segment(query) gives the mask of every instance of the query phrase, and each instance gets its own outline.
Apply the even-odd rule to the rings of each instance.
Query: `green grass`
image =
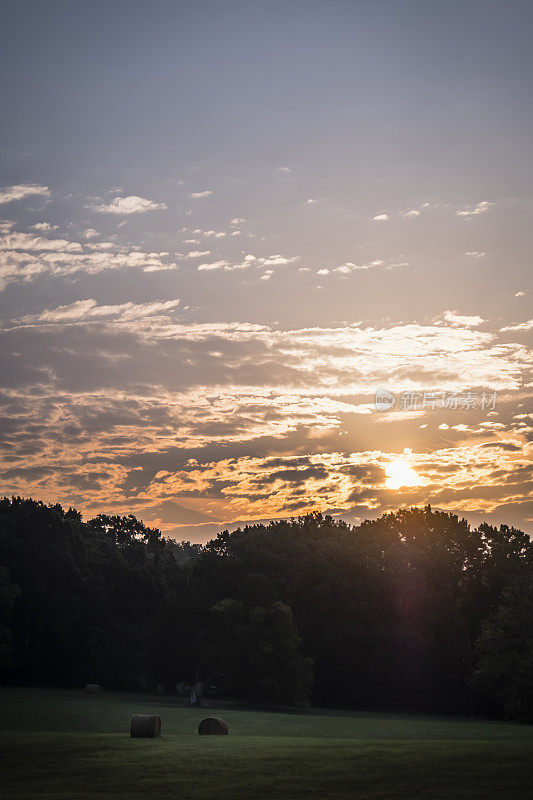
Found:
[[[162,698],[114,693],[86,697],[82,692],[35,689],[1,689],[0,743],[2,796],[5,800],[37,798],[79,800],[149,800],[157,798],[184,800],[292,800],[298,798],[349,800],[396,800],[418,798],[458,800],[469,798],[524,800],[532,796],[533,727],[496,722],[404,715],[328,712],[302,714],[228,710],[217,712],[227,720],[230,730],[229,737],[199,737],[195,731],[201,718],[218,710],[182,708]],[[163,720],[163,737],[154,741],[129,738],[129,719],[133,713],[159,713]]]

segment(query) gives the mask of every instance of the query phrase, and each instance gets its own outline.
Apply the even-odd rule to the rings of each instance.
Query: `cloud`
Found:
[[[353,272],[359,271],[363,271],[380,267],[392,268],[398,266],[407,266],[406,261],[401,264],[388,263],[383,260],[378,259],[367,263],[359,264],[352,262],[347,262],[333,269],[332,272],[341,274],[342,275],[347,275]]]
[[[401,213],[401,217],[405,220],[414,219],[420,217],[422,210],[436,205],[429,202],[424,202],[416,207]]]
[[[143,344],[145,361],[134,364],[129,378],[138,385],[144,364],[153,378],[158,363],[161,370],[156,380],[170,391],[183,390],[190,384],[221,385],[230,381],[235,392],[237,384],[249,388],[267,385],[286,395],[331,397],[374,392],[377,381],[388,380],[392,392],[417,387],[425,389],[483,386],[496,388],[518,388],[524,365],[522,346],[517,344],[495,343],[493,334],[456,326],[412,324],[378,328],[358,324],[328,328],[307,328],[285,330],[247,323],[186,324],[163,320],[156,325],[136,326],[122,343],[116,323],[107,331],[108,345],[98,345],[102,368],[107,361],[107,350],[116,354],[111,366],[117,387],[127,374],[120,376],[121,349],[131,347],[133,353]],[[98,306],[93,298],[33,315],[30,320],[52,321],[117,314],[138,316],[140,312],[158,313],[175,307],[178,302]],[[46,338],[42,338],[39,356],[45,365],[47,357],[54,358],[54,347],[47,353]],[[190,358],[189,347],[192,342],[196,350],[194,369],[185,368],[181,360]],[[216,352],[222,354],[214,373],[209,353]],[[174,359],[176,370],[168,372],[169,359]],[[81,351],[78,364],[85,379]],[[34,343],[26,356],[34,358]]]
[[[266,258],[260,258],[256,259],[257,263],[262,266],[272,266],[287,265],[294,262],[298,260],[299,256],[286,257],[277,253],[276,255],[272,255]]]
[[[69,305],[62,305],[52,309],[47,309],[36,315],[29,315],[22,318],[22,322],[29,324],[34,323],[60,323],[82,321],[113,316],[117,316],[124,320],[160,314],[175,310],[179,303],[179,299],[157,302],[138,304],[131,302],[114,305],[98,305],[97,301],[93,299],[79,300]]]
[[[226,232],[222,231],[209,230],[205,230],[197,228],[192,231],[196,235],[200,235],[209,238],[211,237],[216,238],[223,238],[227,236]]]
[[[90,206],[91,209],[100,213],[120,215],[126,215],[140,213],[155,210],[163,210],[167,208],[166,203],[153,201],[134,195],[133,196],[117,197],[107,204],[103,203]]]
[[[493,202],[485,201],[480,201],[476,206],[456,211],[456,215],[466,218],[466,219],[486,213],[489,209],[495,205]]]
[[[94,243],[87,243],[85,246],[88,250],[93,251],[111,251],[115,246],[113,242],[98,242]]]
[[[472,257],[477,259],[486,257],[486,253],[482,251],[468,251],[463,254],[466,256]]]
[[[43,232],[48,232],[53,231],[58,229],[60,227],[57,225],[53,225],[47,222],[40,222],[42,223],[37,223],[31,226],[32,229]]]
[[[478,315],[460,315],[457,311],[448,310],[443,313],[442,318],[445,322],[453,326],[464,327],[475,327],[487,321]]]
[[[263,518],[335,508],[338,514],[356,507],[378,512],[405,503],[431,502],[454,510],[494,510],[523,493],[525,418],[510,424],[498,417],[506,428],[482,427],[475,412],[447,412],[447,448],[417,447],[414,432],[423,420],[404,418],[401,431],[379,424],[372,405],[376,386],[388,385],[392,392],[446,390],[486,386],[505,393],[514,409],[526,375],[525,348],[515,343],[504,343],[495,334],[449,324],[372,326],[361,324],[291,329],[240,322],[187,323],[174,318],[178,300],[101,305],[93,297],[35,313],[3,326],[0,353],[0,412],[4,421],[4,449],[0,456],[5,490],[76,505],[88,515],[104,507],[118,514],[141,509],[146,521],[163,516],[168,500],[216,522]],[[400,497],[385,487],[385,465],[402,453],[406,439],[413,449],[409,464],[426,482]],[[434,432],[443,423],[441,409],[426,412]],[[482,447],[497,440],[503,447]]]
[[[515,331],[528,331],[533,329],[533,319],[520,323],[500,328],[500,332]]]
[[[0,238],[0,251],[35,251],[39,252],[46,251],[76,252],[80,252],[82,248],[81,244],[63,239],[49,239],[20,232],[12,232],[5,236]]]
[[[9,202],[17,201],[32,196],[37,196],[50,197],[50,191],[47,186],[39,184],[19,184],[6,187],[0,190],[0,204],[11,203]]]
[[[230,262],[224,259],[213,262],[207,263],[203,263],[197,266],[197,271],[211,271],[230,268],[231,266]]]
[[[385,221],[389,221],[390,218],[388,214],[384,213],[381,213],[377,215],[373,217],[372,216],[372,221],[379,221],[377,222]]]
[[[189,196],[193,199],[201,199],[206,198],[212,195],[214,193],[210,190],[204,190],[206,191],[195,192],[190,194]]]
[[[200,264],[197,268],[198,271],[211,271],[215,270],[234,271],[243,270],[252,267],[260,268],[276,266],[283,266],[293,263],[298,260],[299,256],[294,256],[290,257],[279,254],[275,254],[267,257],[257,257],[252,254],[247,254],[244,258],[242,262],[231,262],[226,259],[221,259],[213,262]]]
[[[172,269],[176,269],[178,265],[168,260],[169,252],[148,253],[136,246],[129,248],[110,242],[91,243],[83,245],[79,242],[55,238],[47,238],[4,228],[5,234],[0,236],[0,291],[9,284],[20,281],[29,282],[44,274],[63,276],[83,272],[93,274],[112,269],[135,268],[148,272]]]
[[[204,251],[200,251],[196,250],[197,251],[191,251],[185,255],[185,258],[192,259],[196,258],[203,257],[210,255],[210,251],[208,250]]]

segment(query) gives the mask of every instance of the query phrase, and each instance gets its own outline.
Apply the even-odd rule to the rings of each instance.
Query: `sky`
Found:
[[[133,513],[173,538],[204,542],[226,527],[322,511],[355,524],[399,507],[426,504],[465,516],[473,523],[511,524],[533,533],[531,490],[531,232],[533,203],[532,3],[528,2],[393,0],[234,2],[138,0],[3,0],[0,48],[2,126],[0,132],[0,491],[78,508],[87,519],[98,513]]]

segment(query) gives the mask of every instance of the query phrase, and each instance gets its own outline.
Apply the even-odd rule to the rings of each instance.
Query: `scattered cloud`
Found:
[[[179,303],[179,299],[174,300],[139,304],[131,302],[114,305],[98,305],[97,301],[93,299],[79,300],[69,305],[60,305],[53,309],[47,309],[36,315],[30,315],[23,317],[21,321],[26,324],[35,323],[59,323],[83,321],[108,317],[119,317],[124,320],[160,314],[175,310]]]
[[[210,229],[208,230],[198,228],[193,230],[193,234],[201,236],[208,238],[216,238],[218,239],[227,237],[227,233],[223,231],[218,231]]]
[[[416,207],[408,210],[404,212],[400,212],[401,217],[406,220],[419,218],[422,210],[436,205],[433,203],[428,202],[424,202]]]
[[[533,319],[520,323],[513,325],[511,325],[500,328],[500,332],[515,331],[528,331],[533,329]]]
[[[46,222],[40,222],[42,223],[37,223],[31,226],[32,229],[37,231],[44,232],[48,232],[58,230],[59,226]]]
[[[486,213],[489,209],[495,205],[493,202],[485,201],[480,201],[476,206],[456,211],[456,215],[466,218],[466,219]]]
[[[167,208],[166,204],[162,202],[155,202],[139,196],[131,195],[133,196],[117,197],[108,203],[95,204],[89,207],[95,211],[102,213],[120,215],[126,215],[140,213],[155,210],[163,210]]]
[[[343,275],[347,275],[353,272],[364,271],[381,267],[388,268],[392,268],[400,266],[408,266],[407,262],[396,263],[392,262],[387,262],[381,259],[376,259],[366,263],[357,264],[353,262],[346,262],[339,266],[332,269],[331,271]]]
[[[83,249],[81,244],[63,239],[49,239],[38,236],[31,235],[23,232],[14,232],[8,234],[0,239],[0,251],[35,251],[39,252],[46,251],[79,252]]]
[[[467,251],[463,254],[466,256],[472,257],[478,259],[486,257],[486,253],[482,251]]]
[[[34,196],[50,197],[51,193],[48,187],[41,184],[17,184],[0,189],[0,204],[8,203],[24,199],[27,197]]]
[[[234,271],[247,269],[251,267],[259,268],[288,265],[298,260],[299,256],[286,257],[280,254],[276,254],[266,257],[257,257],[252,254],[247,254],[241,262],[231,262],[225,258],[211,263],[201,264],[196,268],[200,271],[213,270],[222,269],[226,271]]]
[[[195,199],[203,199],[211,196],[214,193],[210,190],[205,190],[203,191],[202,191],[190,193],[190,198]]]
[[[487,321],[478,315],[462,315],[454,310],[448,310],[443,313],[441,318],[444,322],[456,327],[476,327]]]
[[[224,259],[208,263],[203,263],[198,265],[197,268],[198,271],[211,271],[231,268],[230,262]]]
[[[280,254],[276,254],[265,258],[259,258],[255,261],[261,266],[272,266],[287,265],[293,263],[298,260],[299,256],[286,257]]]
[[[381,213],[377,215],[373,217],[372,216],[372,221],[379,221],[377,222],[385,221],[389,221],[390,218],[388,214],[384,213]]]
[[[83,245],[79,242],[60,238],[48,238],[8,229],[0,238],[0,290],[4,289],[8,284],[20,281],[29,282],[44,274],[59,276],[73,275],[78,272],[93,274],[112,269],[135,268],[150,272],[177,268],[176,264],[168,260],[169,252],[146,252],[137,246],[124,247],[111,242],[87,243]]]
[[[204,251],[200,251],[196,250],[197,251],[191,251],[185,255],[185,258],[191,259],[208,256],[212,252],[208,250]]]

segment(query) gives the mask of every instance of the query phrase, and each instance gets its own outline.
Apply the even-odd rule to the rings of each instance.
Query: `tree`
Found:
[[[12,613],[15,602],[20,595],[20,588],[11,581],[8,570],[0,565],[0,675],[11,675],[15,668],[12,632]]]
[[[533,574],[532,572],[504,591],[502,601],[483,624],[481,633],[476,643],[477,662],[473,675],[473,681],[477,696],[478,708],[485,712],[502,714],[506,718],[510,718],[533,722]]]
[[[233,695],[271,703],[308,702],[312,681],[312,664],[310,659],[302,657],[299,652],[301,641],[296,632],[291,608],[279,601],[265,607],[247,608],[242,601],[227,598],[213,607],[213,637],[209,652],[209,662],[212,673],[222,681],[225,688]]]
[[[222,533],[204,547],[168,540],[133,516],[99,515],[85,524],[77,511],[21,498],[0,499],[0,652],[5,678],[23,682],[68,685],[96,682],[122,689],[209,679],[224,684],[226,694],[277,703],[300,701],[308,695],[313,676],[312,701],[317,704],[355,707],[420,709],[449,712],[472,710],[472,662],[476,660],[475,698],[479,711],[528,716],[530,654],[524,608],[530,608],[531,597],[525,581],[532,578],[533,550],[529,537],[514,528],[482,525],[474,529],[455,515],[424,508],[401,509],[355,527],[318,513]]]

